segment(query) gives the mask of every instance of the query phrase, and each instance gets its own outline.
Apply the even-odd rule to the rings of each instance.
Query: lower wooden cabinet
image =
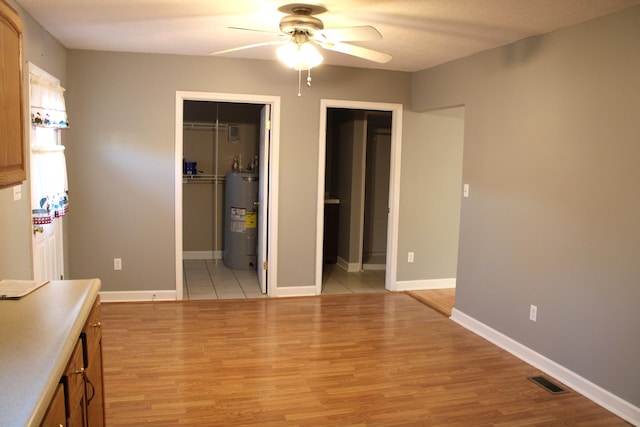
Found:
[[[86,405],[85,382],[85,371],[84,362],[82,341],[78,340],[68,364],[62,379],[65,389],[65,398],[67,414],[67,423],[68,427],[86,427]]]
[[[105,425],[105,419],[103,389],[102,344],[102,329],[100,303],[99,296],[96,301],[86,323],[81,335],[84,347],[85,371],[85,388],[87,416],[87,425],[91,427]]]
[[[104,427],[105,421],[103,386],[102,347],[102,338],[100,306],[99,295],[95,302],[73,351],[63,375],[40,427]]]
[[[43,427],[67,427],[66,419],[65,398],[63,383],[59,383],[54,394],[54,396],[49,406],[41,425]]]

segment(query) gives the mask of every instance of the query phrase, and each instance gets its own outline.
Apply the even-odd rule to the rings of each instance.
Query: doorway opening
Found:
[[[384,270],[386,263],[388,198],[389,194],[389,171],[391,148],[391,112],[335,108],[328,108],[327,115],[325,177],[325,218],[323,252],[325,268],[330,264],[337,264],[348,272],[357,272],[367,270]]]
[[[333,293],[354,292],[350,285],[357,281],[363,284],[356,292],[362,291],[395,290],[395,281],[397,237],[398,193],[400,166],[401,105],[324,100],[321,110],[321,122],[319,182],[318,249],[316,283],[316,293]]]
[[[259,177],[258,162],[259,157],[261,110],[264,106],[259,104],[201,101],[184,101],[183,127],[183,259],[185,282],[185,296],[189,299],[241,298],[262,296],[257,277],[257,209]]]
[[[275,236],[274,232],[276,191],[271,191],[270,185],[275,185],[272,175],[277,168],[277,136],[274,118],[279,112],[279,98],[184,92],[178,92],[176,99],[176,299],[252,298],[270,295],[274,290],[267,285],[271,279],[275,280],[275,270],[267,271],[267,257],[275,260]]]

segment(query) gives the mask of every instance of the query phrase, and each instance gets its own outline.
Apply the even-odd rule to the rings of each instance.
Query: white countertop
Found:
[[[87,280],[53,281],[18,300],[0,300],[0,426],[39,426],[62,375],[99,291],[101,284],[99,279]]]

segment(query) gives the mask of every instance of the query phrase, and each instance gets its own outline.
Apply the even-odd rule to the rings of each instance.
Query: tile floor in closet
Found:
[[[267,296],[260,292],[255,271],[232,270],[224,266],[223,260],[184,260],[184,288],[183,292],[185,300],[263,298]],[[341,268],[334,264],[327,264],[323,272],[323,287],[322,294],[346,294],[372,292],[384,292],[385,270],[374,270],[352,273],[348,273]]]

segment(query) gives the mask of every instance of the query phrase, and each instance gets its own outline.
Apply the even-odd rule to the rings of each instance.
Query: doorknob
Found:
[[[39,233],[43,233],[44,229],[42,226],[37,226],[39,227],[34,226],[33,229],[33,233],[35,237],[35,234],[39,232]]]

